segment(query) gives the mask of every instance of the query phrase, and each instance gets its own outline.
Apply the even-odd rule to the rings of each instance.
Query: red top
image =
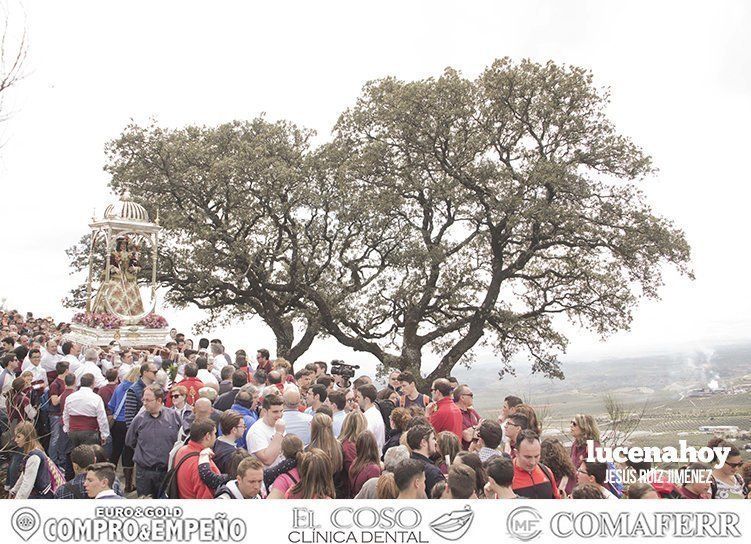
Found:
[[[108,384],[98,389],[97,394],[103,399],[105,407],[106,412],[108,415],[112,415],[112,411],[108,407],[109,402],[118,384],[116,383],[108,383]]]
[[[199,456],[195,456],[186,460],[179,469],[177,473],[177,483],[180,499],[210,499],[214,498],[214,492],[201,480],[198,470],[198,466]],[[204,449],[202,445],[193,441],[189,441],[188,444],[179,449],[174,460],[174,466],[177,466],[181,459],[186,455],[193,452],[199,453]],[[212,459],[209,463],[211,471],[216,474],[221,474]]]
[[[170,391],[171,394],[175,387],[180,386],[185,387],[187,391],[186,398],[186,403],[192,406],[194,405],[195,401],[198,397],[199,390],[204,387],[204,383],[196,377],[186,378],[181,381],[174,384]],[[168,393],[165,405],[168,407],[172,407],[172,402],[171,395]]]
[[[461,441],[462,427],[462,416],[461,411],[456,405],[451,397],[446,397],[437,402],[430,415],[429,420],[434,429],[437,434],[443,431],[452,431]]]
[[[478,424],[480,420],[480,416],[475,410],[471,407],[466,410],[467,411],[459,409],[462,415],[462,431],[463,431]],[[462,438],[461,441],[462,449],[468,450],[471,443],[466,441]]]
[[[353,499],[358,494],[365,483],[372,478],[379,477],[381,473],[381,467],[376,464],[369,464],[363,468],[360,472],[350,479],[350,495]]]
[[[560,496],[555,479],[549,468],[543,469],[538,463],[531,472],[529,472],[519,467],[516,461],[514,463],[514,474],[512,486],[513,490],[519,495],[531,499],[560,499]]]

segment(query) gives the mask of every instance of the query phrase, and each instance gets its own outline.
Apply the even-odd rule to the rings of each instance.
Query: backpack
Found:
[[[28,455],[33,455],[38,457],[40,461],[40,465],[38,470],[42,470],[46,469],[49,482],[45,489],[41,490],[41,494],[44,495],[50,493],[54,494],[55,491],[66,484],[64,474],[56,464],[44,453],[38,450],[32,450]]]
[[[50,478],[50,491],[53,493],[59,488],[65,485],[66,483],[65,475],[61,470],[49,457],[45,455],[47,468],[49,472]]]
[[[187,459],[200,456],[199,452],[192,452],[187,454],[181,459],[177,465],[167,472],[162,482],[157,497],[165,499],[179,499],[179,491],[177,477],[178,471],[182,465]]]

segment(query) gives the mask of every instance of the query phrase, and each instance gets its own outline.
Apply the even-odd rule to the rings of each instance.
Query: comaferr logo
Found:
[[[442,515],[430,523],[430,528],[439,536],[447,540],[455,541],[461,538],[466,534],[470,527],[474,518],[474,513],[468,504],[461,510],[456,510]]]
[[[32,508],[28,507],[24,507],[16,510],[11,518],[11,525],[14,530],[24,541],[28,541],[38,530],[40,528],[41,522],[38,512]]]
[[[523,506],[513,510],[508,516],[506,524],[507,532],[510,537],[525,542],[535,539],[541,534],[542,517],[538,511],[532,507],[528,506]]]

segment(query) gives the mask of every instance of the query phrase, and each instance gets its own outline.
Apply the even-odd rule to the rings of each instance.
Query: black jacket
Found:
[[[412,452],[411,459],[416,459],[423,463],[425,468],[426,482],[426,496],[430,498],[433,487],[437,483],[446,479],[438,467],[428,458],[416,452]]]

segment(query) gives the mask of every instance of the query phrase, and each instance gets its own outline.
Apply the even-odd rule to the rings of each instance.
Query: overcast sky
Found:
[[[199,2],[78,2],[1,0],[10,3],[11,24],[26,24],[30,48],[25,79],[5,99],[13,116],[0,126],[0,183],[3,219],[0,294],[11,308],[68,319],[73,314],[59,303],[77,280],[69,275],[64,250],[85,234],[94,209],[99,215],[112,198],[107,189],[103,147],[132,119],[142,123],[153,117],[166,126],[250,119],[265,111],[270,120],[286,118],[327,136],[338,114],[355,100],[364,82],[391,74],[407,80],[437,75],[448,65],[473,77],[496,58],[506,56],[580,65],[593,70],[597,84],[612,88],[611,116],[617,127],[652,155],[661,172],[644,186],[657,212],[671,218],[684,229],[693,251],[694,282],[668,272],[661,300],[642,303],[631,329],[602,342],[582,332],[573,335],[568,356],[582,358],[693,348],[749,338],[751,292],[749,242],[751,87],[751,2],[560,1],[494,2]],[[232,348],[272,345],[271,333],[256,320],[219,333]],[[344,357],[355,362],[367,362],[367,355],[353,355],[334,344],[317,343],[304,359]],[[162,311],[182,331],[199,318],[200,313]]]

